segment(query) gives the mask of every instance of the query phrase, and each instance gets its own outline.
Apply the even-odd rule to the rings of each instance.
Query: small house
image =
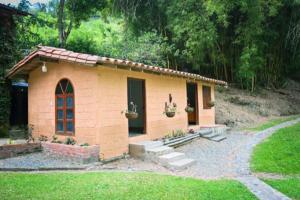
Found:
[[[226,86],[226,82],[205,77],[195,74],[133,62],[131,61],[78,53],[59,48],[41,46],[18,63],[8,72],[7,77],[12,79],[22,77],[28,81],[28,123],[34,125],[33,137],[44,135],[50,138],[55,135],[62,140],[68,137],[72,137],[80,144],[86,143],[99,145],[101,157],[107,159],[116,157],[128,152],[128,146],[132,142],[158,139],[176,129],[186,130],[190,127],[212,126],[215,124],[214,91],[217,84]]]

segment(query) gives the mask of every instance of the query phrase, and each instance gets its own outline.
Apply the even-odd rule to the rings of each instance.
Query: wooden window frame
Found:
[[[211,106],[208,105],[209,101],[211,101],[212,98],[211,93],[211,86],[203,85],[202,86],[202,93],[203,105],[203,109],[207,110],[211,109]],[[207,97],[205,95],[204,89],[205,90],[204,88],[210,89],[207,91],[209,91],[209,95],[211,96]]]
[[[62,94],[56,94],[56,92],[55,93],[55,132],[57,135],[61,135],[74,136],[75,134],[75,100],[74,89],[73,85],[69,79],[63,78],[57,83],[55,90],[56,91],[56,89],[59,85],[61,87],[61,82],[63,80],[67,80],[68,82],[71,86],[73,90],[73,93],[65,93],[62,88],[60,89],[62,90]],[[67,105],[67,98],[72,96],[73,104],[72,108],[68,108]],[[57,128],[57,123],[60,121],[64,122],[63,123],[64,131],[58,131]],[[72,122],[73,124],[73,131],[67,131],[67,122]],[[72,119],[68,119],[67,116],[67,110],[72,110],[73,114],[73,118]],[[57,102],[58,98],[62,98],[63,100],[63,105],[62,107],[58,107],[58,103]],[[63,119],[58,119],[58,110],[62,110],[63,112]]]

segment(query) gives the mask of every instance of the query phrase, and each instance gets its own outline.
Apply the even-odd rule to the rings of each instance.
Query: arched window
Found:
[[[73,87],[71,83],[68,79],[63,79],[61,80],[60,80],[56,87],[55,94],[55,101],[56,121],[56,132],[60,134],[67,134],[71,135],[74,134],[75,124],[74,100],[74,92]]]

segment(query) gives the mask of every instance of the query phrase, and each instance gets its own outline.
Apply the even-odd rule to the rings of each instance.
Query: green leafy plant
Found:
[[[51,143],[55,143],[62,144],[63,142],[59,140],[58,141],[58,137],[54,135],[53,134]]]
[[[15,141],[13,139],[9,138],[7,141],[7,144],[10,145],[15,144]]]
[[[38,139],[40,142],[44,142],[48,141],[48,137],[44,135],[40,135]]]
[[[138,118],[137,107],[136,103],[135,105],[134,102],[130,102],[130,107],[132,108],[128,109],[127,109],[121,112],[122,114],[125,113],[126,118],[130,119],[134,119]]]
[[[64,143],[64,144],[69,145],[75,145],[76,143],[75,139],[74,139],[71,137],[67,137]]]
[[[86,146],[91,146],[87,143],[84,143],[79,146],[85,147]]]

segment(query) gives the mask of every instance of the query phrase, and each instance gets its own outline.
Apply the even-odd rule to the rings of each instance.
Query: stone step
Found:
[[[163,146],[163,142],[161,141],[142,141],[144,142],[140,142],[130,143],[129,146],[129,151],[130,155],[137,158],[141,158],[144,159],[145,157],[145,153],[147,149],[150,149],[158,147]]]
[[[219,135],[217,136],[209,139],[216,142],[219,142],[226,139],[226,137],[221,135]]]
[[[145,141],[140,143],[142,146],[143,144],[146,150],[149,149],[157,147],[163,146],[163,142],[161,141]]]
[[[147,149],[146,152],[148,155],[156,156],[160,156],[161,155],[170,153],[174,151],[175,150],[171,147],[165,146],[159,146],[161,147],[150,148],[152,149]]]
[[[199,133],[200,137],[201,136],[207,135],[212,133],[212,130],[210,129],[201,129],[196,133]]]
[[[191,166],[197,162],[193,159],[186,158],[184,159],[179,160],[172,162],[171,161],[168,165],[169,168],[175,170],[181,170],[185,169],[190,166]]]
[[[194,139],[199,137],[199,135],[197,134],[193,134],[189,135],[185,137],[178,139],[166,142],[165,145],[167,145],[171,147],[177,147],[187,143],[188,142],[192,141]]]
[[[165,167],[169,162],[172,162],[183,159],[185,156],[185,154],[184,153],[176,152],[172,152],[172,153],[161,155],[163,156],[159,156],[159,160],[161,164],[162,163]]]
[[[219,134],[211,133],[209,134],[201,136],[208,139],[209,139],[219,136]]]

